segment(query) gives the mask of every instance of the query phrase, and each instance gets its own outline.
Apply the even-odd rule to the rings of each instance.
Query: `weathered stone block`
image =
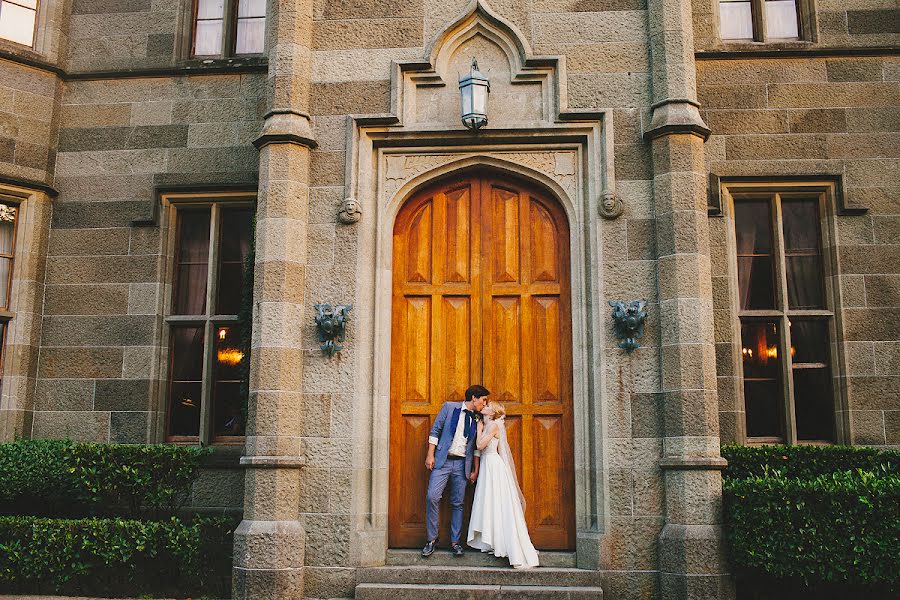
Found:
[[[43,327],[43,343],[52,346],[127,346],[131,345],[146,346],[152,343],[156,320],[155,316],[121,316],[105,315],[103,316],[55,316],[45,317]]]
[[[115,314],[123,314],[127,311],[128,299],[128,285],[110,284],[112,285],[53,285],[47,286],[44,304],[44,315],[67,315],[80,314],[84,315]]]
[[[116,378],[121,376],[123,351],[122,347],[90,348],[75,348],[43,347],[40,356],[39,377],[44,378]]]
[[[312,115],[369,114],[386,113],[389,109],[389,81],[373,81],[371,82],[354,82],[314,84],[311,89],[311,97],[310,101]],[[315,181],[316,186],[323,184]]]
[[[103,379],[96,382],[94,405],[94,410],[119,411],[147,411],[150,407],[150,380]]]
[[[321,50],[355,48],[397,48],[420,47],[423,43],[422,20],[418,18],[393,18],[389,19],[357,19],[337,21],[319,21],[314,30],[313,43],[314,47]]]
[[[847,11],[847,16],[848,30],[850,34],[868,34],[891,33],[900,33],[900,10],[894,9],[886,9],[884,10],[853,10]]]
[[[93,409],[94,386],[94,380],[76,379],[38,379],[36,386],[34,400],[34,410],[39,411],[89,411]]]
[[[70,439],[74,441],[95,442],[107,442],[109,438],[110,413],[106,412],[73,411],[65,412],[34,412],[33,429],[32,435],[34,439],[50,438],[55,439]]]
[[[882,411],[878,410],[852,410],[851,415],[852,438],[854,444],[871,445],[882,445],[886,443],[885,438],[885,425]]]
[[[140,444],[147,443],[148,439],[148,421],[150,412],[112,412],[110,415],[110,442],[115,443]]]
[[[823,109],[795,110],[788,111],[791,133],[818,133],[845,132],[854,128],[848,128],[848,118],[846,109]]]

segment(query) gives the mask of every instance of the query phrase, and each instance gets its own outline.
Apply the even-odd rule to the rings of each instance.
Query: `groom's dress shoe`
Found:
[[[464,549],[462,545],[458,543],[452,543],[451,547],[454,557],[462,557],[464,554]]]
[[[421,553],[423,557],[428,557],[434,552],[437,541],[437,539],[430,541],[426,544]]]

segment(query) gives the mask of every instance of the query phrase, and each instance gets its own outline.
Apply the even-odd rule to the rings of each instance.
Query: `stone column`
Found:
[[[658,258],[658,282],[664,431],[663,454],[661,461],[665,490],[665,524],[659,538],[659,564],[661,597],[667,599],[715,599],[730,597],[721,529],[721,469],[726,462],[720,458],[706,178],[704,142],[710,133],[698,111],[690,0],[652,0],[648,3],[654,100],[650,127],[644,137],[653,145],[654,193]]]
[[[256,225],[256,247],[249,406],[245,455],[240,462],[246,468],[244,519],[235,533],[233,588],[232,598],[244,600],[302,600],[305,532],[299,517],[299,499],[304,452],[300,440],[302,376],[302,324],[308,315],[304,303],[310,150],[315,147],[308,112],[311,60],[312,0],[270,0],[268,10],[267,46],[269,50],[268,107],[263,132],[253,144],[260,150],[259,185]]]

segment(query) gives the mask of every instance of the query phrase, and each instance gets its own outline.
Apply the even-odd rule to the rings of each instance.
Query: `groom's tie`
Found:
[[[475,424],[475,420],[473,414],[468,410],[464,410],[462,411],[465,415],[464,437],[468,439],[471,433],[474,429]]]

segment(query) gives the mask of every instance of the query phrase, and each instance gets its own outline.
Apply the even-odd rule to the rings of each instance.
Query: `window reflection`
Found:
[[[37,5],[37,0],[1,0],[0,5],[0,37],[29,47],[33,46]]]

